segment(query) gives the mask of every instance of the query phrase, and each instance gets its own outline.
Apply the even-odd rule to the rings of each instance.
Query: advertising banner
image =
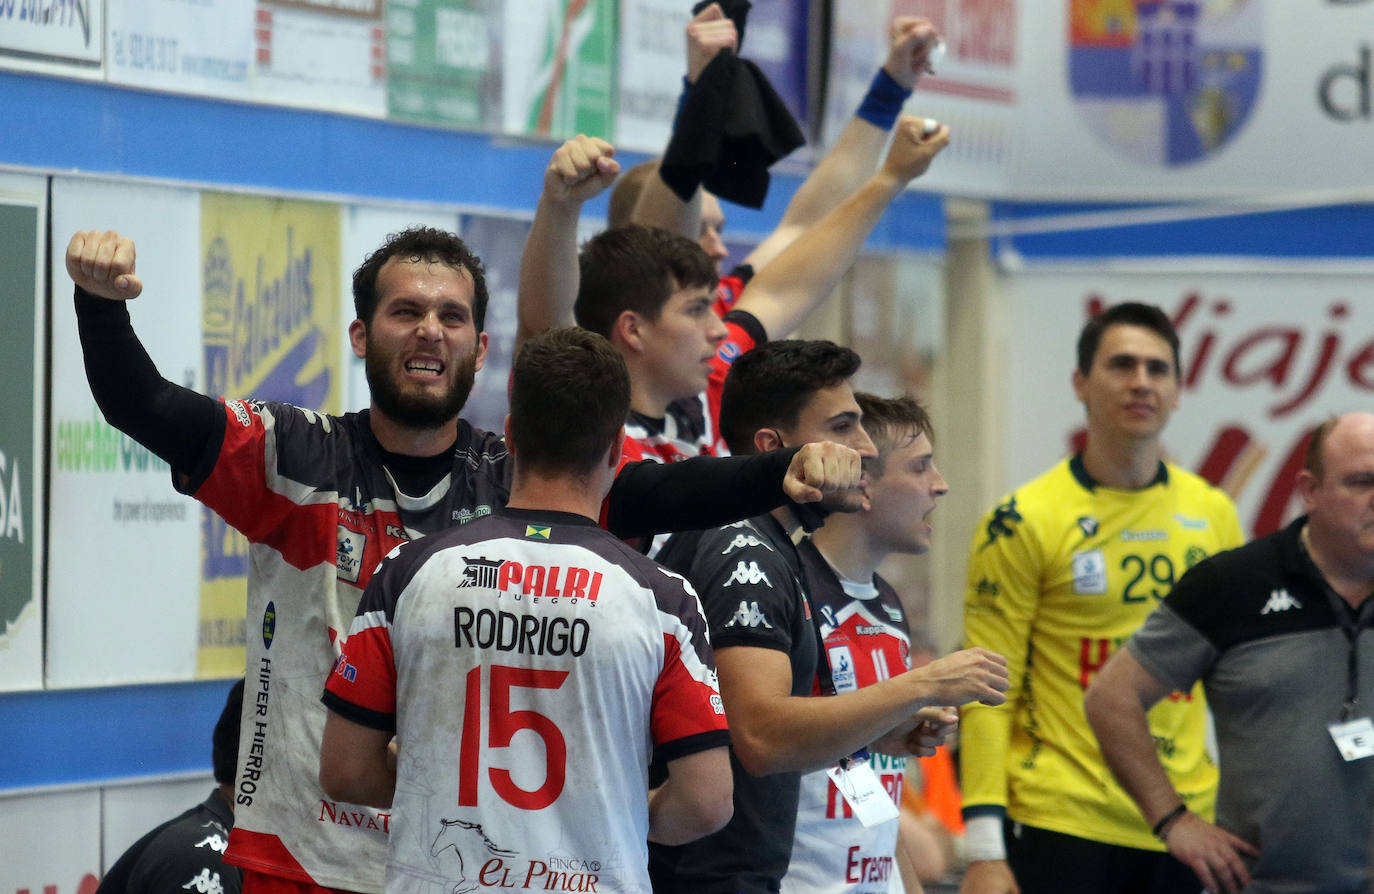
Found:
[[[46,389],[45,361],[44,242],[47,214],[45,178],[0,174],[0,231],[7,236],[0,244],[0,279],[5,294],[0,299],[0,374],[7,386],[0,390],[0,691],[42,688],[42,649],[43,613],[41,564],[43,552],[44,508],[43,396]]]
[[[1070,387],[1077,333],[1092,309],[1131,299],[1157,304],[1174,320],[1182,342],[1180,406],[1165,431],[1164,441],[1171,459],[1222,486],[1235,499],[1246,534],[1260,535],[1276,529],[1302,511],[1292,486],[1308,431],[1330,414],[1369,407],[1374,394],[1374,297],[1367,275],[1314,272],[1310,270],[1188,274],[1163,270],[1139,272],[1033,272],[1009,279],[1008,409],[1006,488],[1028,480],[1068,453],[1085,421]]]
[[[244,100],[249,97],[254,45],[254,5],[238,0],[108,0],[109,81],[131,86]]]
[[[6,857],[0,864],[0,890],[52,894],[93,894],[99,885],[101,828],[100,819],[100,789],[5,797],[0,797],[0,837],[5,841]]]
[[[102,76],[102,50],[104,34],[104,0],[0,0],[0,67],[30,70],[69,77],[98,78]]]
[[[741,56],[757,64],[798,123],[803,133],[811,140],[808,94],[809,17],[819,15],[818,4],[807,0],[760,0],[753,4],[749,14]]]
[[[338,330],[344,325],[340,303],[340,208],[332,204],[206,192],[201,201],[199,257],[203,268],[201,322],[206,391],[210,395],[276,400],[326,412],[339,412],[343,389]],[[244,668],[244,623],[248,541],[207,508],[201,508],[203,530],[197,675],[204,677],[235,676]]]
[[[85,374],[64,259],[69,237],[80,229],[116,229],[136,242],[138,271],[146,291],[129,305],[134,330],[163,377],[203,392],[199,328],[200,273],[198,264],[199,198],[195,191],[57,177],[52,184],[53,246],[52,369],[64,371],[52,378],[50,520],[51,541],[48,548],[47,686],[52,687],[94,686],[190,679],[195,669],[199,535],[198,504],[173,490],[169,465],[107,423],[93,399]]]
[[[483,258],[489,295],[485,327],[488,337],[488,351],[485,363],[477,376],[473,391],[462,415],[479,428],[498,433],[502,431],[508,407],[508,387],[518,320],[516,310],[521,256],[530,227],[529,221],[463,214],[461,221],[463,239]]]
[[[896,15],[913,15],[928,18],[945,40],[945,53],[935,59],[936,73],[921,76],[904,112],[934,119],[951,127],[951,143],[918,183],[920,188],[968,195],[1001,195],[1014,188],[1015,139],[1022,124],[1018,89],[1025,80],[1019,49],[1018,27],[1027,10],[1019,0],[861,0],[833,18],[822,141],[829,147],[849,122],[889,51],[889,25]],[[1052,72],[1040,76],[1053,79]]]
[[[616,43],[616,3],[612,0],[526,0],[504,4],[502,82],[503,131],[559,139],[581,133],[602,137],[612,134]]]
[[[386,30],[380,17],[380,0],[360,2],[309,0],[287,4],[260,0],[254,11],[252,99],[260,101],[382,118],[386,111]]]
[[[389,118],[473,129],[498,130],[500,125],[501,65],[501,20],[495,0],[393,0],[387,4],[387,114]]]
[[[691,18],[690,5],[676,0],[623,0],[619,12],[618,74],[619,80],[615,143],[617,147],[660,154],[668,140],[686,72],[686,27]],[[804,134],[809,134],[807,99],[808,3],[791,0],[758,0],[750,8],[740,56],[757,64],[798,122]]]
[[[691,18],[690,5],[676,0],[622,0],[619,15],[618,68],[619,85],[614,144],[621,149],[630,149],[659,154],[667,143],[686,71],[685,28]]]
[[[1365,156],[1372,122],[1374,3],[1333,0],[1299,3],[1258,0],[1123,2],[1116,0],[1061,0],[1022,8],[1017,34],[1025,61],[1019,83],[1035,86],[1018,119],[1014,193],[1024,197],[1149,199],[1290,194],[1300,199],[1310,191],[1336,190],[1350,199],[1373,186]]]

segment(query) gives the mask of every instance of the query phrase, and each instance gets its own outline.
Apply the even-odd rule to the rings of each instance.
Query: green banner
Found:
[[[498,130],[500,106],[499,19],[492,10],[497,0],[393,0],[387,4],[387,116],[394,119],[475,129]]]
[[[34,509],[40,497],[34,451],[34,431],[39,422],[34,399],[37,359],[34,339],[41,296],[37,294],[37,259],[39,232],[39,210],[34,206],[0,204],[0,273],[0,379],[6,383],[0,390],[0,637],[8,632],[34,597],[34,542],[39,533]]]

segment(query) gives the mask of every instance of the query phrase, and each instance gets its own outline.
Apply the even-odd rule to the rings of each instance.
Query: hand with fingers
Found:
[[[1246,841],[1186,810],[1169,824],[1161,833],[1170,854],[1193,870],[1206,889],[1215,894],[1240,892],[1250,883],[1250,877],[1245,857],[1254,858],[1259,854],[1258,849]]]
[[[112,300],[128,300],[138,297],[142,290],[142,284],[135,272],[135,243],[112,230],[102,231],[80,231],[70,239],[65,258],[67,272],[75,284],[91,295]]]
[[[687,77],[688,83],[694,83],[712,59],[722,50],[736,51],[738,46],[738,35],[733,21],[728,18],[717,3],[712,3],[691,20],[686,28],[688,62]]]
[[[788,497],[798,503],[818,502],[830,495],[842,491],[856,490],[862,487],[863,473],[860,454],[852,448],[828,441],[806,443],[793,458],[784,478],[783,488]]]
[[[912,90],[920,75],[933,72],[930,59],[942,38],[928,19],[912,16],[898,16],[891,22],[889,55],[883,67],[889,76],[907,90]]]
[[[882,166],[883,173],[891,177],[903,187],[912,180],[925,172],[937,154],[949,144],[950,134],[947,126],[936,123],[933,129],[929,129],[930,120],[904,114],[897,122],[891,144]]]
[[[907,743],[910,753],[918,757],[928,757],[934,755],[938,747],[945,744],[947,739],[958,728],[958,717],[957,708],[950,706],[933,706],[920,709],[916,716],[918,722],[908,737]]]
[[[963,650],[930,662],[904,674],[930,693],[926,700],[932,705],[960,705],[976,701],[986,705],[996,706],[1005,702],[1009,681],[1006,659],[1002,655],[980,647]]]
[[[620,171],[620,163],[614,159],[615,151],[612,145],[603,139],[579,135],[562,143],[554,153],[545,172],[543,182],[543,198],[547,201],[562,203],[582,203],[596,196],[611,186]]]

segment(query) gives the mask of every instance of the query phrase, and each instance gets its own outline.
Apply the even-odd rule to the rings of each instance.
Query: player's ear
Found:
[[[616,319],[611,330],[611,341],[616,344],[623,345],[628,349],[638,352],[643,350],[644,342],[644,320],[639,314],[631,310],[624,310]]]
[[[763,428],[756,431],[753,440],[754,445],[757,452],[765,452],[782,448],[784,443],[778,431],[772,428]]]
[[[608,456],[608,466],[613,469],[619,466],[623,452],[624,443],[626,438],[625,427],[622,425],[618,430],[610,448]]]
[[[511,456],[515,455],[516,451],[512,435],[511,416],[508,412],[504,417],[503,428],[503,432],[506,449]]]
[[[354,319],[349,326],[349,331],[350,345],[355,356],[361,359],[365,358],[366,354],[366,339],[367,331],[366,324],[360,319]]]

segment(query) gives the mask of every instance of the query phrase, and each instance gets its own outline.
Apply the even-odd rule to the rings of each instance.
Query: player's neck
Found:
[[[1095,437],[1090,434],[1082,455],[1083,465],[1093,480],[1106,487],[1129,490],[1144,488],[1155,480],[1163,453],[1162,446],[1157,438],[1141,441],[1116,441],[1103,437]]]
[[[1300,535],[1304,546],[1325,581],[1341,598],[1356,609],[1374,593],[1374,567],[1370,567],[1367,557],[1361,556],[1354,561],[1343,561],[1342,557],[1326,549],[1322,540],[1311,537],[1311,526],[1310,522],[1303,527]]]
[[[369,423],[374,436],[383,449],[391,453],[420,457],[433,456],[446,451],[453,445],[457,437],[457,416],[437,428],[418,428],[397,422],[378,409],[374,401],[369,413]]]
[[[817,549],[837,573],[848,580],[861,583],[869,583],[886,554],[871,543],[854,516],[848,515],[832,514],[823,526],[813,533],[812,539]]]
[[[655,386],[651,377],[633,369],[631,369],[631,397],[630,406],[631,410],[644,416],[656,419],[665,417],[668,406],[674,398],[664,390]]]
[[[517,471],[507,503],[507,508],[565,512],[579,515],[595,520],[599,518],[601,506],[609,480],[605,481],[605,488],[598,482],[564,476],[554,477],[543,477],[533,474],[522,474]]]

